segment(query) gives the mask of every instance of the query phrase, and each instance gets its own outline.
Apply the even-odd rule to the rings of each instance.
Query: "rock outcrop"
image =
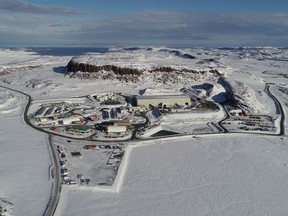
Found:
[[[159,50],[155,49],[129,48],[130,49],[121,48],[123,49],[112,49],[104,53],[86,53],[85,55],[75,56],[70,60],[66,67],[67,72],[66,75],[71,78],[92,79],[113,80],[122,82],[134,82],[132,83],[143,82],[160,83],[167,84],[178,83],[189,84],[189,83],[206,79],[218,79],[222,74],[217,69],[219,68],[212,65],[205,66],[201,65],[195,65],[194,56],[188,53],[183,53],[177,50],[163,49]]]
[[[134,68],[122,67],[111,65],[101,65],[101,66],[75,62],[73,58],[69,61],[69,62],[67,66],[67,73],[76,72],[87,72],[92,73],[105,71],[112,72],[117,75],[142,75],[144,71],[147,71],[151,73],[156,72],[173,72],[194,73],[198,74],[198,73],[202,74],[207,72],[207,71],[200,71],[189,69],[184,68],[178,69],[180,68],[166,67],[155,67],[151,69],[140,69]],[[221,74],[216,70],[211,69],[208,72],[216,75],[217,76],[221,76]]]
[[[135,74],[142,74],[143,70],[136,69],[132,68],[120,67],[112,65],[106,65],[98,66],[89,64],[81,63],[74,62],[73,57],[69,62],[67,66],[67,72],[79,72],[77,71],[86,72],[91,72],[89,73],[104,71],[110,71],[116,74],[122,75]]]

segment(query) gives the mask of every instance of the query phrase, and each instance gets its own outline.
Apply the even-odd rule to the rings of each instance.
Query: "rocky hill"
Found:
[[[121,67],[113,65],[103,65],[99,66],[91,64],[83,63],[79,63],[77,62],[72,58],[69,62],[67,66],[67,72],[76,72],[80,71],[81,72],[89,72],[91,73],[105,71],[110,71],[116,74],[122,75],[133,74],[135,75],[144,73],[143,72],[143,70],[140,70],[135,68]]]
[[[76,56],[71,59],[67,65],[67,75],[70,77],[76,77],[84,79],[102,78],[103,79],[117,79],[121,81],[132,82],[136,82],[151,77],[153,82],[159,82],[163,83],[170,82],[179,82],[185,80],[197,80],[203,77],[218,77],[222,75],[217,69],[210,67],[197,67],[197,62],[195,57],[187,53],[183,53],[179,51],[163,49],[157,50],[149,49],[125,50],[115,50],[104,53],[91,53],[81,56]]]

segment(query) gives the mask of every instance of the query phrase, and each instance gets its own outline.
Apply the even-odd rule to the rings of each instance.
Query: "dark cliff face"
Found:
[[[67,68],[67,72],[79,72],[77,71],[84,72],[95,73],[103,71],[110,71],[117,75],[142,75],[145,70],[143,69],[130,68],[124,67],[120,67],[112,65],[106,65],[98,66],[84,63],[80,63],[76,62],[72,59],[68,62]],[[203,74],[208,71],[200,71],[182,68],[183,69],[178,69],[170,67],[155,67],[155,68],[148,70],[147,71],[151,73],[156,72],[168,72],[199,73]],[[209,72],[214,74],[217,76],[221,76],[221,74],[216,70],[209,70]]]
[[[127,75],[132,74],[136,75],[136,74],[140,75],[144,72],[142,70],[131,68],[119,67],[112,65],[105,65],[99,66],[82,63],[78,63],[73,61],[73,60],[74,59],[70,60],[67,66],[67,72],[79,72],[77,71],[86,72],[91,72],[91,73],[103,71],[111,71],[115,73],[116,74],[123,75]]]

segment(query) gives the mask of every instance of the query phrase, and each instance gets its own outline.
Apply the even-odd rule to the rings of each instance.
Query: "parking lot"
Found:
[[[276,115],[249,115],[247,116],[239,116],[231,117],[221,123],[223,127],[224,127],[230,132],[251,132],[276,133],[277,131],[276,122],[279,117]]]

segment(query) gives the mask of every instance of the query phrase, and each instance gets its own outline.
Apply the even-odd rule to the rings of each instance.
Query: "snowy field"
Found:
[[[68,189],[63,192],[56,215],[74,216],[79,215],[169,215],[211,215],[215,216],[272,215],[286,215],[288,211],[288,200],[286,195],[288,191],[287,181],[288,177],[287,167],[288,161],[287,152],[288,141],[285,137],[283,141],[278,138],[265,138],[252,136],[247,138],[243,136],[235,137],[230,136],[222,138],[208,137],[184,141],[176,141],[139,146],[132,149],[122,189],[119,193],[106,193]]]
[[[13,213],[15,216],[20,215],[38,216],[43,214],[51,194],[52,184],[49,178],[49,167],[51,163],[47,142],[45,134],[38,132],[26,125],[24,121],[20,115],[26,102],[26,98],[11,91],[6,91],[0,88],[0,91],[13,98],[17,98],[17,100],[7,99],[5,103],[7,106],[0,108],[0,149],[1,153],[0,160],[0,198],[4,198],[13,204]],[[6,112],[8,107],[12,108],[10,112]]]
[[[0,104],[0,116],[2,117],[6,117],[21,116],[23,108],[26,102],[26,96],[25,96],[22,94],[14,92],[12,92],[6,89],[2,88],[0,88],[0,99],[1,97]]]
[[[130,143],[125,152],[129,151],[116,177],[117,189],[110,191],[78,188],[77,185],[62,187],[60,199],[55,215],[59,216],[94,215],[172,215],[240,216],[244,215],[279,216],[286,216],[288,211],[288,142],[287,135],[281,136],[234,134],[220,134],[216,135],[202,135],[186,138],[163,139]],[[0,173],[0,198],[12,203],[14,216],[34,216],[43,214],[51,194],[52,181],[49,177],[49,168],[51,162],[46,135],[26,125],[22,116],[27,100],[25,96],[6,89],[0,88]],[[0,49],[0,85],[21,91],[31,96],[33,100],[43,100],[76,97],[110,91],[122,92],[133,95],[148,88],[165,89],[170,93],[177,92],[184,87],[190,88],[194,85],[201,85],[206,82],[214,86],[211,92],[205,90],[201,93],[211,100],[218,98],[225,89],[219,86],[219,79],[202,79],[200,83],[194,83],[187,79],[185,84],[169,82],[156,85],[151,76],[139,83],[128,83],[117,80],[107,80],[95,79],[89,80],[64,77],[65,67],[73,56],[42,56],[24,49],[18,50]],[[216,69],[226,78],[236,83],[233,90],[241,102],[246,103],[254,114],[276,114],[275,102],[263,91],[267,82],[271,84],[270,90],[278,99],[282,105],[286,116],[288,112],[287,68],[288,50],[272,48],[234,50],[216,49],[186,49],[180,50],[182,54],[189,54],[197,58],[181,61],[180,57],[157,48],[152,50],[157,64],[163,63],[160,57],[169,56],[169,63],[174,61],[177,67],[182,64],[198,70]],[[145,49],[136,55],[139,61],[135,67],[144,67],[148,60],[153,60],[153,56],[146,56]],[[119,66],[125,66],[121,59],[132,56],[127,53],[115,60]],[[195,130],[195,124],[202,124],[196,121],[194,125],[187,123],[187,132]],[[116,49],[117,53],[109,56],[115,57],[128,50]],[[165,129],[182,127],[177,124],[170,126],[168,121]],[[286,135],[288,131],[287,117],[285,123]],[[219,116],[215,116],[215,121],[223,117],[223,113]],[[154,94],[153,90],[148,90],[147,94]],[[134,63],[127,60],[128,65]],[[202,126],[209,128],[206,124]]]

